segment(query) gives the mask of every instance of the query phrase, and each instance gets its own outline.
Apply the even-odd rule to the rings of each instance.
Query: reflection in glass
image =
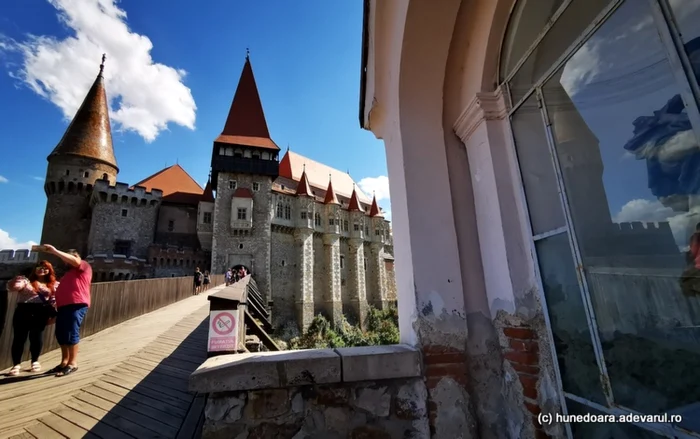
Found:
[[[603,10],[607,6],[611,3],[611,0],[573,0],[561,15],[533,52],[528,56],[527,60],[520,68],[517,73],[508,84],[511,91],[511,99],[514,104],[518,103],[533,86],[554,64],[575,41],[581,36],[583,32]],[[532,8],[539,8],[539,1],[532,0],[527,3]]]
[[[633,424],[623,423],[607,423],[583,422],[581,423],[571,423],[572,433],[574,439],[660,439],[664,437],[650,431],[639,428]],[[597,415],[608,415],[590,407],[568,399],[566,401],[568,413],[572,415],[584,415],[588,414]]]
[[[600,373],[595,356],[591,337],[570,246],[568,233],[563,233],[540,240],[535,243],[546,302],[547,303],[564,391],[581,396],[601,404],[605,404],[600,379]]]
[[[532,234],[536,235],[554,230],[565,225],[554,169],[549,149],[541,112],[535,95],[531,95],[528,99],[512,116],[511,125],[517,152],[532,225]]]
[[[532,45],[552,17],[562,4],[564,0],[519,0],[516,4],[511,16],[510,21],[503,45],[504,49],[501,55],[501,83],[507,77],[518,62]]]
[[[595,314],[614,397],[616,403],[646,413],[670,412],[700,418],[700,369],[700,276],[700,239],[700,235],[693,235],[700,220],[700,147],[653,20],[648,1],[626,1],[595,33],[545,86],[544,94]],[[689,243],[694,236],[697,243],[688,255]]]
[[[668,0],[676,23],[681,34],[682,41],[698,82],[700,82],[700,26],[697,25],[700,21],[700,0]]]

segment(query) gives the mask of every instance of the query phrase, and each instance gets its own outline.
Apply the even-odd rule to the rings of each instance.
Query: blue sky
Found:
[[[83,0],[79,10],[68,0],[25,0],[4,5],[0,22],[0,150],[0,198],[4,207],[0,222],[0,249],[39,240],[46,200],[43,190],[46,158],[62,136],[70,119],[97,73],[102,51],[107,53],[105,72],[108,94],[112,100],[113,138],[120,171],[119,181],[133,183],[177,161],[202,185],[206,182],[213,139],[221,132],[248,49],[271,134],[278,144],[342,170],[348,170],[365,191],[375,190],[384,209],[390,209],[384,144],[359,127],[358,115],[361,47],[362,5],[361,1],[333,2],[322,0],[252,2],[212,0],[204,8],[193,3],[161,0]]]

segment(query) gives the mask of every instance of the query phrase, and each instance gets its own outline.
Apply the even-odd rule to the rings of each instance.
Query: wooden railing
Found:
[[[91,306],[81,329],[81,336],[86,337],[123,322],[187,298],[193,294],[193,277],[178,277],[96,283],[91,286]],[[12,365],[10,350],[13,334],[12,323],[16,300],[16,293],[7,292],[4,287],[0,295],[0,331],[0,370]],[[59,348],[54,336],[54,325],[45,328],[43,353]],[[211,275],[211,286],[216,286],[224,283],[224,275]],[[25,352],[25,360],[29,352]]]

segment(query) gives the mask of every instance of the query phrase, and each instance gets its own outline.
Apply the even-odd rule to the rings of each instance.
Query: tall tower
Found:
[[[47,158],[48,164],[44,188],[47,196],[47,203],[43,225],[41,242],[51,244],[62,250],[76,248],[84,258],[87,250],[91,219],[91,212],[89,202],[95,180],[106,180],[115,185],[118,171],[113,149],[107,101],[104,84],[103,75],[105,56],[103,56],[98,75],[83,102],[59,143]]]
[[[223,273],[225,268],[240,264],[246,265],[252,272],[262,292],[270,297],[270,248],[272,209],[272,183],[277,178],[279,167],[278,158],[279,148],[271,138],[268,129],[249,57],[247,56],[223,131],[214,142],[212,156],[212,188],[216,193],[214,206],[212,248],[212,272]]]

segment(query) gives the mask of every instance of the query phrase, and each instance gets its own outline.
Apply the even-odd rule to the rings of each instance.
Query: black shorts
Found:
[[[194,284],[195,287],[198,287],[202,285],[203,284],[199,281],[195,281]]]

